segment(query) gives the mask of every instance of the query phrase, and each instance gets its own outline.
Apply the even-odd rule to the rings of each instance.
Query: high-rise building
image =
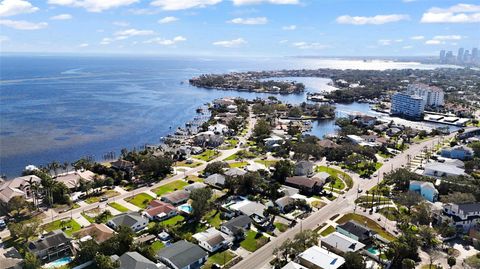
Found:
[[[409,118],[420,119],[423,117],[424,107],[424,99],[421,97],[408,92],[396,92],[391,98],[391,114],[394,115],[401,116]]]
[[[455,62],[455,58],[452,51],[448,51],[446,54],[445,59],[446,63],[449,64],[454,64]]]
[[[471,61],[471,56],[469,50],[465,50],[463,58],[463,62],[466,63],[470,63]]]
[[[480,58],[478,50],[478,48],[473,48],[472,51],[472,62],[476,63],[480,63]]]
[[[446,54],[445,50],[441,50],[440,53],[440,57],[439,55],[440,59],[440,63],[442,63],[442,64],[446,62],[445,59],[445,54]]]
[[[413,95],[419,96],[423,99],[424,103],[424,106],[434,107],[443,106],[444,104],[444,93],[442,89],[438,87],[434,86],[430,86],[422,83],[414,83],[416,84],[411,84],[407,86],[407,92]]]
[[[458,51],[457,57],[457,61],[458,63],[462,63],[463,62],[464,52],[464,48],[459,48]]]

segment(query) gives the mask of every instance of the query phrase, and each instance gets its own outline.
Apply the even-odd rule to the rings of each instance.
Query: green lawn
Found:
[[[113,208],[123,213],[129,211],[129,209],[120,204],[116,203],[117,202],[111,202],[113,203],[109,203],[108,205]]]
[[[252,159],[256,157],[257,157],[257,155],[251,152],[245,150],[241,150],[234,154],[229,156],[230,157],[225,158],[224,161],[236,160],[242,158],[248,159]]]
[[[161,186],[152,190],[155,193],[159,196],[161,196],[167,193],[173,192],[173,191],[177,190],[182,189],[186,186],[189,185],[188,183],[182,180],[177,180]]]
[[[336,230],[333,226],[329,225],[326,229],[321,232],[320,235],[323,237],[325,237],[332,233],[336,231]]]
[[[179,161],[181,162],[176,162],[174,166],[181,167],[185,167],[194,168],[199,166],[203,163],[199,162],[197,162],[187,163],[187,161]]]
[[[386,208],[381,208],[379,211],[379,213],[386,217],[388,220],[395,221],[397,220],[400,214],[396,208],[392,207],[384,207]]]
[[[95,223],[95,218],[90,216],[87,214],[82,212],[81,215],[91,223]]]
[[[318,166],[316,169],[317,172],[326,172],[335,178],[340,178],[345,181],[346,185],[347,185],[348,189],[352,188],[353,184],[353,180],[352,179],[349,175],[342,171],[332,168],[324,166]]]
[[[153,200],[155,198],[145,193],[140,193],[132,197],[126,198],[125,201],[126,201],[140,208],[146,209],[145,208],[148,206],[149,202]]]
[[[196,182],[203,182],[204,180],[198,176],[196,175],[189,175],[184,179],[187,181],[191,181],[189,180]]]
[[[85,202],[90,204],[99,202],[102,197],[106,197],[110,198],[116,196],[118,196],[120,193],[116,191],[112,190],[107,190],[96,194],[94,195],[96,196],[87,197],[89,198],[85,199]]]
[[[234,163],[230,163],[228,164],[230,168],[243,168],[247,166],[249,164],[246,162],[232,162]]]
[[[175,216],[166,220],[162,221],[161,224],[168,226],[174,226],[180,222],[181,222],[186,218],[182,217],[184,216],[179,215]]]
[[[278,161],[276,160],[255,160],[255,162],[259,163],[267,167],[268,168],[270,167],[274,167],[275,165]]]
[[[239,140],[235,139],[228,139],[230,140],[225,140],[225,144],[227,145],[222,146],[221,149],[224,150],[234,149],[238,144],[239,142]]]
[[[207,162],[212,160],[219,156],[219,154],[215,152],[217,151],[211,150],[207,150],[202,153],[198,155],[192,157],[200,160],[207,161]]]
[[[333,188],[337,189],[342,190],[345,188],[345,183],[340,179],[336,177],[334,177],[334,179],[329,183],[327,188],[329,188],[333,186]]]
[[[82,228],[81,227],[77,222],[72,219],[66,219],[62,220],[58,220],[44,225],[39,229],[49,232],[56,230],[62,230],[62,228],[64,228],[63,230],[67,235],[71,236],[74,232],[78,231]],[[64,222],[62,227],[62,221]]]
[[[220,216],[221,215],[219,211],[215,210],[211,210],[210,212],[206,213],[204,217],[203,217],[212,227],[219,228],[222,223]]]
[[[214,265],[212,264],[217,264],[222,266],[226,264],[234,258],[236,257],[235,253],[229,250],[225,250],[221,252],[218,252],[208,258],[206,263],[205,264],[202,268],[203,269],[209,269]]]
[[[164,243],[160,241],[155,241],[152,245],[151,243],[151,248],[155,253],[164,247],[165,247]]]
[[[350,213],[341,217],[337,222],[337,223],[342,224],[347,222],[348,221],[353,220],[360,224],[365,225],[387,240],[391,241],[395,240],[395,237],[389,233],[383,230],[382,227],[373,220],[364,216],[352,213]]]
[[[268,238],[251,230],[246,233],[245,238],[240,244],[242,248],[246,249],[248,251],[253,252],[255,251],[264,245],[268,242]]]
[[[274,225],[280,232],[284,232],[288,229],[288,225],[284,224],[285,223],[275,222]]]

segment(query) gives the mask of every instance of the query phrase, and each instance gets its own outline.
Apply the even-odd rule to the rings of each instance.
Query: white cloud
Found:
[[[20,14],[32,13],[38,10],[38,7],[34,7],[30,2],[22,0],[3,0],[0,4],[0,17],[5,17],[12,16]]]
[[[299,49],[322,49],[329,48],[327,47],[329,46],[314,42],[313,43],[307,42],[296,42],[292,44],[295,47]]]
[[[48,26],[48,23],[44,22],[35,23],[26,21],[3,20],[0,20],[0,25],[1,25],[19,30],[35,30],[42,29]]]
[[[290,25],[282,27],[282,30],[291,30],[289,31],[293,30],[296,30],[297,26],[295,25]]]
[[[172,16],[168,16],[163,18],[159,20],[158,19],[158,23],[163,24],[165,24],[177,21],[180,20],[176,17]]]
[[[257,17],[253,18],[235,18],[227,22],[237,24],[254,25],[259,25],[268,23],[268,19],[265,17]]]
[[[106,37],[105,39],[104,37],[100,43],[102,45],[109,45],[113,40],[112,38]]]
[[[68,14],[61,14],[57,15],[50,17],[51,20],[69,20],[73,18],[72,15]]]
[[[83,8],[90,12],[102,12],[102,11],[123,6],[127,6],[137,2],[140,0],[48,0],[48,3],[51,4],[65,6],[78,7]]]
[[[409,19],[409,15],[399,14],[390,14],[388,15],[377,15],[372,17],[356,16],[344,15],[337,18],[336,21],[337,23],[342,24],[365,25],[368,24],[377,25],[389,23],[396,22]]]
[[[411,49],[414,47],[410,45],[406,45],[408,46],[403,46],[402,49]]]
[[[431,8],[424,13],[423,14],[421,20],[422,23],[475,23],[480,22],[480,5],[465,4],[461,3],[447,8],[441,8],[435,7]]]
[[[83,43],[79,45],[80,48],[84,48],[89,46],[89,44],[87,43]]]
[[[434,36],[433,39],[438,40],[461,40],[462,38],[462,36],[458,35],[436,35],[438,36]]]
[[[10,39],[10,38],[6,36],[0,36],[0,44],[5,43],[11,40]]]
[[[154,0],[151,4],[151,5],[160,7],[164,10],[181,10],[193,8],[200,8],[205,7],[210,5],[214,5],[219,3],[223,0]]]
[[[172,39],[155,38],[144,42],[142,43],[152,43],[167,46],[174,45],[180,42],[183,42],[187,40],[185,37],[181,36],[177,36]]]
[[[282,44],[288,43],[288,40],[280,40],[279,43]]]
[[[423,40],[425,37],[421,35],[417,35],[419,36],[414,36],[410,37],[410,39],[415,40]]]
[[[114,20],[113,25],[121,27],[126,27],[130,25],[130,23],[125,21],[115,21]]]
[[[229,40],[219,41],[213,42],[213,45],[218,46],[226,47],[227,48],[238,47],[247,43],[243,38],[238,38],[233,40]]]
[[[260,4],[264,3],[273,4],[298,4],[301,2],[298,0],[232,0],[235,6],[236,5],[241,5]]]
[[[445,42],[440,40],[436,40],[432,39],[433,40],[428,40],[424,43],[427,45],[436,45],[445,44]]]
[[[387,46],[392,44],[395,43],[399,43],[403,42],[403,39],[397,39],[393,40],[389,39],[381,39],[377,41],[378,44],[383,46]]]
[[[144,36],[153,35],[155,32],[151,30],[143,30],[133,29],[133,28],[131,29],[123,30],[115,32],[115,34],[114,35],[118,37],[116,38],[120,40],[125,39],[134,36]]]

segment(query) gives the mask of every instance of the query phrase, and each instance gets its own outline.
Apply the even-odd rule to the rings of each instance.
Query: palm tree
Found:
[[[62,166],[63,170],[68,173],[69,171],[68,172],[69,163],[65,161]]]

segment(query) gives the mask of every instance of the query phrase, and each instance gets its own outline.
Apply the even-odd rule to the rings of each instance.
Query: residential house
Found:
[[[0,203],[7,204],[13,197],[20,196],[28,199],[32,198],[33,194],[31,190],[30,181],[40,183],[41,179],[33,174],[28,176],[24,176],[15,178],[11,180],[8,180],[0,183]]]
[[[224,141],[224,137],[221,135],[216,134],[212,131],[205,131],[207,132],[202,132],[196,135],[193,140],[194,144],[198,146],[205,147],[212,147],[212,148],[220,146]]]
[[[213,102],[214,109],[215,108],[228,107],[230,105],[235,105],[235,99],[230,97],[222,97],[224,98],[215,99]]]
[[[219,173],[208,176],[203,182],[211,186],[219,188],[223,188],[225,185],[225,176]]]
[[[358,116],[355,120],[357,123],[361,125],[370,127],[375,125],[377,121],[377,118],[372,116],[366,115],[360,115],[362,116]]]
[[[345,259],[342,257],[334,253],[324,249],[318,246],[312,246],[300,254],[299,254],[297,258],[299,263],[300,264],[310,269],[337,269],[345,263]]]
[[[23,256],[21,255],[15,247],[9,247],[3,246],[1,251],[0,252],[0,268],[5,269],[19,269],[23,268],[23,264],[24,260]]]
[[[145,228],[148,224],[149,220],[141,215],[140,213],[136,212],[132,212],[128,213],[124,213],[116,216],[107,222],[108,226],[115,230],[117,229],[121,226],[125,226],[130,228],[135,232],[139,231]]]
[[[208,186],[204,183],[200,182],[195,182],[193,183],[188,185],[184,187],[184,190],[190,192],[196,189],[200,189],[205,188]]]
[[[295,208],[295,199],[289,196],[285,196],[280,198],[279,198],[274,202],[275,204],[281,212],[285,213],[289,212],[293,209]]]
[[[115,255],[111,257],[113,261],[118,261],[120,266],[119,269],[168,269],[166,268],[168,267],[161,263],[157,264],[148,259],[137,252],[126,252],[119,257]]]
[[[283,267],[280,269],[308,269],[308,268],[301,265],[293,261],[291,261],[288,263]]]
[[[111,162],[111,167],[117,170],[123,171],[128,173],[132,172],[134,167],[134,163],[124,160],[121,159]]]
[[[226,125],[218,123],[217,124],[208,126],[208,131],[210,131],[218,135],[226,135],[230,133],[230,130]]]
[[[284,143],[284,139],[281,137],[276,135],[272,135],[269,137],[264,139],[264,146],[265,144],[266,148],[271,149],[279,147]]]
[[[250,229],[251,221],[251,220],[248,216],[244,215],[240,215],[222,224],[220,228],[222,232],[223,232],[238,239],[243,238],[246,231]]]
[[[249,217],[256,223],[261,225],[265,223],[267,220],[263,214],[265,209],[266,209],[266,206],[261,203],[257,202],[254,202],[244,198],[243,198],[238,201],[230,205],[229,205],[228,209],[239,214],[243,214]]]
[[[429,182],[415,181],[410,181],[410,183],[409,190],[412,191],[416,192],[426,199],[427,200],[431,202],[435,202],[437,201],[439,192],[438,192],[433,184],[434,183]]]
[[[74,250],[71,243],[71,239],[61,230],[55,230],[34,241],[30,241],[28,244],[28,250],[37,257],[40,261],[47,262],[72,255],[74,254]]]
[[[234,167],[235,168],[231,168],[227,170],[224,174],[227,176],[235,177],[240,176],[242,176],[246,174],[247,172],[245,170]]]
[[[317,144],[321,147],[327,149],[335,149],[335,148],[339,147],[339,145],[331,140],[327,139],[322,139],[324,140],[320,140]]]
[[[364,244],[345,235],[338,232],[335,232],[321,239],[321,246],[328,250],[340,255],[341,255],[347,252],[358,252],[365,248],[365,244]]]
[[[95,174],[88,170],[84,170],[86,171],[77,171],[69,173],[59,175],[53,179],[55,180],[55,181],[63,183],[66,187],[72,190],[73,189],[77,189],[79,186],[80,180],[83,180],[89,182],[89,181],[93,181],[95,178]]]
[[[203,232],[196,233],[192,237],[198,241],[198,245],[206,250],[211,253],[215,252],[222,249],[227,248],[231,246],[234,238],[228,234],[220,232],[220,231],[213,227]]]
[[[100,244],[101,243],[107,240],[113,236],[114,235],[114,231],[110,228],[104,224],[102,224],[92,223],[92,224],[88,226],[73,234],[76,238],[80,238],[80,239],[88,237],[93,239],[96,242]]]
[[[366,227],[360,224],[355,221],[349,221],[345,223],[340,225],[337,225],[336,230],[336,231],[353,239],[367,245],[368,244],[372,242],[372,239],[375,234],[373,231]]]
[[[157,258],[171,268],[176,269],[195,269],[200,268],[202,264],[206,261],[208,257],[208,253],[199,246],[184,240],[176,242],[169,246],[162,249],[157,252]]]
[[[312,162],[306,161],[300,161],[295,164],[295,175],[298,176],[309,176],[313,175],[314,169],[314,165]]]
[[[320,193],[325,183],[325,181],[316,177],[310,178],[308,178],[304,176],[295,176],[293,177],[288,177],[285,182],[285,184],[293,187],[298,189],[303,193],[311,195]]]
[[[460,145],[460,146],[451,147],[451,148],[442,149],[441,154],[442,157],[455,159],[464,160],[468,160],[473,158],[474,154],[474,153],[473,149],[466,146],[464,146]]]
[[[465,170],[454,165],[443,163],[437,162],[433,162],[431,163],[427,163],[425,166],[424,170],[423,175],[427,176],[438,177],[455,176],[466,175]]]
[[[467,203],[459,204],[449,203],[444,205],[443,210],[444,215],[451,219],[456,228],[462,229],[466,232],[475,226],[479,224],[480,214],[480,203]]]
[[[156,220],[160,221],[165,220],[174,216],[178,214],[177,213],[176,207],[171,204],[157,200],[152,200],[152,201],[147,209],[143,212],[143,216],[144,216],[150,220]]]
[[[160,200],[164,202],[169,203],[176,206],[180,204],[182,204],[188,201],[190,193],[188,191],[182,190],[178,190],[173,192],[172,192],[161,197]]]

